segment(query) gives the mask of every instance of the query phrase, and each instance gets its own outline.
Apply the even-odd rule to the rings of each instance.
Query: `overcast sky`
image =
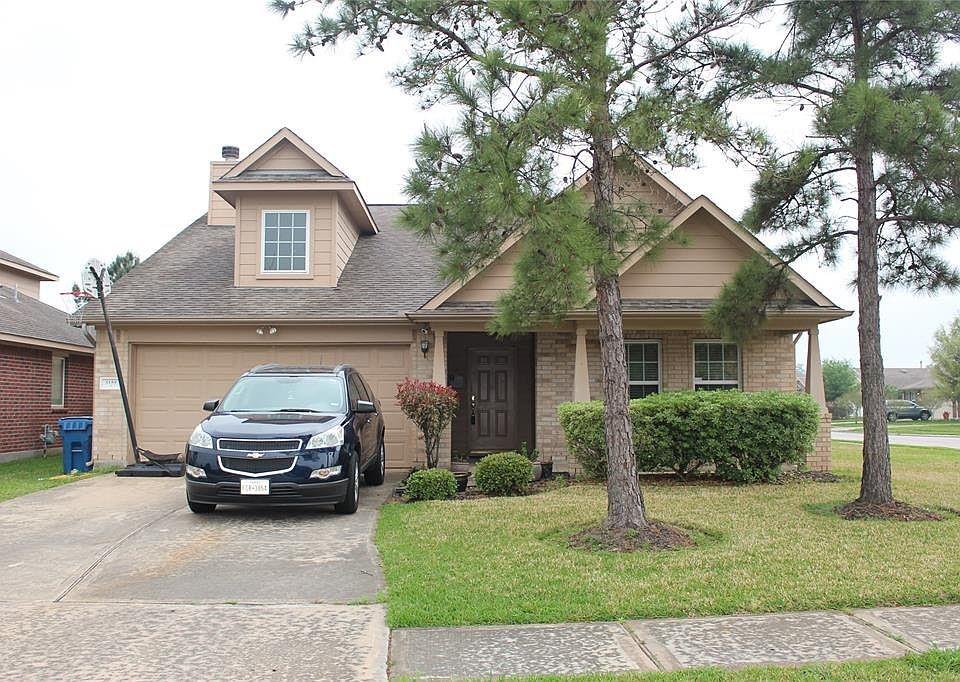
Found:
[[[43,300],[66,308],[65,296],[88,257],[106,261],[128,248],[144,259],[206,210],[208,164],[225,144],[239,145],[243,156],[284,125],[292,128],[358,182],[368,202],[403,202],[402,177],[411,164],[410,145],[426,121],[443,120],[445,111],[426,112],[389,82],[386,74],[397,53],[357,58],[347,46],[300,62],[286,48],[301,19],[282,20],[267,10],[265,0],[170,0],[160,3],[99,0],[93,3],[53,0],[42,3],[0,2],[0,121],[3,139],[0,179],[6,209],[0,216],[0,247],[60,275],[60,282],[43,285]],[[882,304],[884,360],[888,367],[927,364],[932,332],[960,312],[960,294],[919,295],[885,291]],[[708,153],[697,169],[677,169],[668,174],[691,195],[706,194],[737,218],[749,202],[750,173]],[[850,287],[856,264],[849,256],[838,270],[823,269],[813,258],[797,269],[838,304],[855,311],[856,295]],[[823,357],[858,359],[855,317],[825,325],[820,333]],[[787,137],[804,128],[796,113],[764,111],[776,133]]]

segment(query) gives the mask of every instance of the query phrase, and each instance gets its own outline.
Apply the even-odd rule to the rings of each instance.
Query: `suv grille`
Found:
[[[292,469],[296,462],[297,457],[286,457],[266,459],[251,459],[235,457],[221,456],[219,460],[221,469],[225,471],[247,474],[256,476],[283,473]]]
[[[218,440],[218,449],[223,450],[248,451],[251,452],[277,452],[296,451],[301,448],[301,440],[297,439],[261,440],[243,440],[222,438]]]

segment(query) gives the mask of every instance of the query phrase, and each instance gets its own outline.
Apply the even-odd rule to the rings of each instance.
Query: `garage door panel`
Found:
[[[415,457],[416,433],[400,412],[395,399],[396,384],[411,372],[409,345],[334,346],[317,344],[292,346],[277,345],[252,347],[213,345],[140,345],[135,348],[135,368],[133,373],[134,419],[142,446],[158,452],[180,452],[193,427],[206,416],[201,407],[205,400],[222,397],[239,376],[257,365],[269,363],[328,365],[347,363],[357,367],[380,399],[383,407],[389,465],[396,467],[411,467]]]

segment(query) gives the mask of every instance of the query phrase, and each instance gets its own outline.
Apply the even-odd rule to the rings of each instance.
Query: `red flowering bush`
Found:
[[[397,399],[402,411],[418,428],[423,436],[427,468],[435,468],[438,462],[440,438],[443,431],[451,422],[459,406],[458,393],[452,388],[432,382],[425,382],[407,377],[403,382],[397,385]]]

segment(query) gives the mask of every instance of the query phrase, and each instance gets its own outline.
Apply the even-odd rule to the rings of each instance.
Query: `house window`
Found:
[[[52,363],[51,390],[51,406],[55,408],[60,408],[64,407],[65,385],[66,358],[62,356],[52,356]]]
[[[641,398],[660,391],[660,344],[656,341],[631,341],[626,343],[629,385],[629,395],[630,399]]]
[[[717,390],[738,388],[740,384],[740,364],[739,349],[736,344],[717,341],[696,341],[694,345],[694,376],[693,381],[695,390]]]
[[[307,254],[308,234],[308,211],[276,211],[263,211],[263,238],[262,242],[263,264],[263,272],[307,272],[308,266]]]

